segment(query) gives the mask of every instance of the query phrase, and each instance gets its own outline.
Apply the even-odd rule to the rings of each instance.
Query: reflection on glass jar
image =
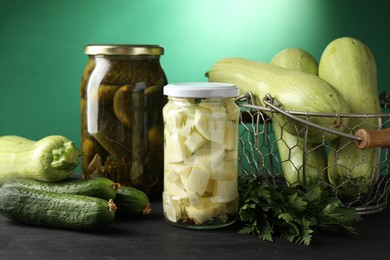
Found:
[[[238,131],[239,109],[233,100],[238,94],[238,89],[235,85],[215,83],[175,83],[164,86],[164,93],[169,96],[167,105],[163,108],[164,126],[164,179],[163,206],[165,218],[168,222],[176,226],[194,229],[204,229],[224,227],[233,223],[237,215],[239,199],[238,190],[238,172],[237,168],[238,146]]]
[[[123,185],[130,185],[144,191],[150,196],[161,195],[163,183],[163,128],[162,109],[168,100],[163,94],[163,86],[167,84],[166,76],[160,64],[160,57],[163,53],[163,48],[155,45],[86,45],[85,53],[90,56],[81,79],[81,125],[82,147],[82,176],[87,179],[98,176],[105,176]]]

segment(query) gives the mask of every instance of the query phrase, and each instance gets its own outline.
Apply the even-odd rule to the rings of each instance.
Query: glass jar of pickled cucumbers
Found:
[[[107,177],[123,185],[130,185],[144,191],[150,196],[160,196],[163,189],[163,120],[161,112],[168,99],[163,95],[163,86],[167,84],[166,76],[160,64],[160,57],[163,53],[163,47],[155,45],[86,45],[85,52],[89,58],[82,76],[81,85],[81,120],[82,154],[82,177],[87,179],[92,177],[101,176]]]
[[[168,96],[168,102],[163,109],[164,127],[164,176],[163,209],[166,221],[176,226],[193,229],[207,229],[224,227],[233,223],[237,214],[239,201],[237,160],[238,154],[238,131],[239,109],[233,100],[239,93],[239,89],[234,85],[222,83],[196,82],[174,83],[164,86],[164,94]]]

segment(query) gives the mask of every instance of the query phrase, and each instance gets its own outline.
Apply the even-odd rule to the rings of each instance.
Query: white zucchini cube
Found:
[[[224,148],[228,150],[236,150],[238,145],[238,134],[237,125],[232,122],[233,121],[228,121],[225,128],[224,143]]]
[[[183,163],[173,163],[169,164],[169,165],[173,171],[180,175],[188,173],[191,171],[191,167]]]
[[[207,102],[202,102],[198,105],[201,107],[208,109],[212,112],[217,112],[226,113],[227,110],[226,110],[225,106],[218,104],[214,104]]]
[[[186,215],[190,218],[198,225],[202,224],[209,220],[216,218],[226,219],[226,208],[224,204],[216,203],[211,203],[204,207],[198,207],[190,206],[185,208]]]
[[[185,113],[184,109],[180,109],[178,110],[172,110],[170,116],[174,118],[174,123],[175,128],[180,128],[185,124],[183,124],[186,117],[185,118]]]
[[[238,183],[237,178],[234,178],[230,180],[218,180],[214,181],[213,193],[213,197],[209,199],[213,202],[221,202],[226,203],[231,201],[237,198],[238,196]]]
[[[206,139],[211,140],[211,135],[209,127],[210,120],[211,116],[211,112],[207,109],[196,109],[195,111],[194,120],[194,124],[199,133],[203,135]]]
[[[163,192],[163,209],[165,217],[170,221],[174,222],[178,222],[179,220],[183,218],[182,210],[182,206],[179,201],[172,200],[172,198],[167,193]]]
[[[224,139],[225,134],[225,130],[226,122],[227,117],[226,110],[217,111],[210,111],[209,109],[199,108],[195,110],[194,124],[199,133],[206,139],[220,144],[224,144],[225,138]]]
[[[211,196],[213,192],[213,186],[214,188],[213,182],[214,182],[210,177],[210,179],[206,187],[205,193],[202,195],[207,196]]]
[[[235,161],[227,161],[223,160],[216,166],[211,169],[211,176],[210,178],[214,180],[230,180],[236,177],[238,173],[237,172],[237,165]]]
[[[181,135],[186,137],[190,136],[191,132],[192,134],[192,130],[194,127],[194,119],[191,119],[187,118],[184,125],[181,129],[180,133]]]
[[[210,140],[219,144],[224,144],[225,140],[225,136],[226,120],[226,113],[220,112],[213,112],[211,115],[211,121],[209,124],[209,129],[211,138]]]
[[[204,171],[200,169],[196,168],[192,168],[192,169],[188,178],[186,187],[188,192],[189,191],[195,192],[199,195],[202,196],[205,191],[210,178],[210,174],[208,171]]]
[[[227,101],[225,105],[226,107],[227,119],[233,121],[237,120],[237,119],[239,116],[240,110],[238,106],[234,103],[228,102]]]
[[[185,187],[182,187],[175,182],[164,181],[164,190],[166,193],[171,195],[174,199],[178,200],[182,199],[187,198],[187,194],[184,188]]]
[[[180,176],[181,183],[183,184],[185,190],[187,190],[187,186],[190,173],[190,171],[186,172],[184,172],[178,176]]]
[[[180,180],[180,178],[179,174],[178,174],[172,170],[171,170],[169,171],[168,171],[166,179],[165,177],[166,181],[173,183],[175,183],[179,178]]]
[[[191,206],[197,207],[201,205],[201,197],[195,192],[191,191],[187,191],[188,199]]]
[[[184,143],[184,137],[180,136],[181,135],[176,132],[170,136],[166,142],[166,145],[165,150],[166,148],[165,157],[166,157],[168,162],[180,162],[184,161],[186,157],[186,153]]]
[[[221,149],[216,150],[218,149],[201,148],[193,154],[185,159],[184,163],[187,165],[194,167],[199,168],[205,171],[209,171],[214,167],[215,167],[224,159],[225,155],[225,150]]]
[[[188,136],[184,143],[186,147],[191,154],[198,150],[200,148],[206,143],[206,139],[203,138],[199,133],[195,132],[192,133],[192,134]]]

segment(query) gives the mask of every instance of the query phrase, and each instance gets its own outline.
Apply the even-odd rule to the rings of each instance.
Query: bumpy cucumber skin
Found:
[[[112,223],[115,217],[115,205],[108,201],[98,198],[80,195],[66,194],[44,191],[19,187],[2,187],[0,190],[0,213],[4,216],[12,220],[27,224],[34,225],[75,230],[93,231],[104,227]]]
[[[40,190],[61,193],[66,193],[70,194],[83,195],[100,198],[107,200],[115,198],[117,191],[118,185],[111,180],[107,178],[101,177],[86,180],[78,179],[69,179],[64,181],[52,183],[28,179],[15,179],[9,180],[4,183],[2,187],[21,187]]]
[[[148,215],[151,210],[148,196],[142,191],[132,187],[128,186],[122,186],[118,188],[117,193],[115,200],[115,204],[118,206],[117,213],[119,215],[127,216]]]

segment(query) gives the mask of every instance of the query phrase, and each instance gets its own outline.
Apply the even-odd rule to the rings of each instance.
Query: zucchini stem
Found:
[[[78,159],[81,154],[75,146],[73,142],[69,140],[64,142],[61,147],[52,150],[52,153],[53,159],[51,163],[51,167],[57,169],[61,170],[70,171],[72,170],[78,165],[79,161]]]

